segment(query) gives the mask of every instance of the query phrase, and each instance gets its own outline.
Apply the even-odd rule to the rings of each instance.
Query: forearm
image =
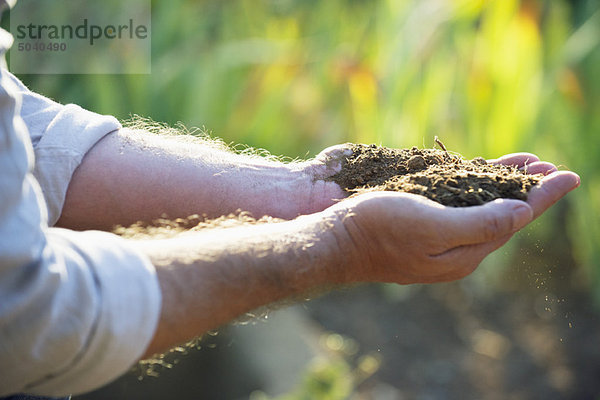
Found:
[[[287,164],[258,157],[236,154],[212,145],[207,141],[164,136],[124,129],[108,135],[94,146],[77,169],[69,186],[65,203],[58,225],[78,229],[110,229],[117,224],[126,225],[139,221],[151,222],[165,214],[170,218],[185,217],[194,213],[214,217],[234,212],[239,209],[250,212],[255,216],[270,215],[287,219],[303,214],[319,211],[332,204],[333,199],[345,196],[334,182],[318,181],[303,164]]]
[[[158,328],[146,356],[162,351],[216,328],[244,313],[271,303],[341,282],[343,276],[337,270],[345,264],[344,255],[336,249],[342,238],[335,238],[332,219],[324,217],[320,213],[286,222],[221,229],[215,229],[185,234],[171,239],[139,241],[133,244],[147,254],[156,266],[163,296],[163,307]]]

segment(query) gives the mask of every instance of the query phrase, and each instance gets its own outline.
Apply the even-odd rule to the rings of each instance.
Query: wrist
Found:
[[[341,200],[347,197],[347,193],[340,188],[338,184],[327,179],[338,172],[315,160],[311,160],[306,162],[286,164],[290,171],[291,196],[290,200],[294,205],[296,215],[306,215],[322,211]]]
[[[334,206],[324,211],[300,217],[291,222],[298,223],[299,228],[296,237],[303,238],[302,251],[307,254],[303,262],[305,266],[310,266],[310,271],[307,275],[314,285],[324,287],[349,284],[360,281],[356,273],[361,268],[361,263],[351,236],[349,234],[344,221],[350,214],[345,210]]]

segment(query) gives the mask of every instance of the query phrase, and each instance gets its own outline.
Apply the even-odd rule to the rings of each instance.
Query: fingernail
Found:
[[[512,223],[514,232],[521,229],[525,226],[532,220],[533,216],[533,210],[527,205],[521,205],[521,204],[513,207],[513,218]]]
[[[574,188],[576,188],[580,186],[581,182],[581,177],[577,174],[573,172],[571,172],[575,177],[575,181]]]

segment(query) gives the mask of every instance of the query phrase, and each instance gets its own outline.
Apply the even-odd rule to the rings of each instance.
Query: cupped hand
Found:
[[[505,156],[490,162],[513,165],[526,169],[528,173],[540,173],[546,176],[531,190],[527,202],[517,200],[501,199],[479,206],[460,208],[445,207],[421,196],[406,193],[374,192],[363,194],[343,201],[327,210],[333,213],[343,227],[337,237],[341,250],[348,254],[348,262],[339,273],[340,279],[345,282],[369,281],[405,283],[430,283],[457,280],[471,273],[488,254],[505,244],[513,234],[537,217],[564,195],[579,185],[579,177],[571,172],[559,171],[550,163],[540,161],[536,156],[524,152]]]
[[[457,280],[471,273],[488,254],[502,245],[516,232],[533,219],[533,209],[523,201],[500,199],[481,206],[460,208],[446,207],[421,196],[406,193],[388,192],[372,192],[353,197],[330,208],[343,227],[337,237],[342,252],[346,252],[348,261],[339,275],[343,282],[362,282],[429,283]]]

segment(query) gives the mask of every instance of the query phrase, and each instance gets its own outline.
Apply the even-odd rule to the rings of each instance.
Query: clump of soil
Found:
[[[345,190],[352,193],[378,190],[383,191],[400,191],[422,195],[443,205],[457,207],[480,205],[498,198],[506,198],[526,200],[528,191],[541,180],[541,175],[528,175],[513,166],[490,164],[480,157],[468,161],[458,154],[436,149],[419,149],[415,147],[408,149],[394,149],[372,145],[354,144],[352,148],[353,154],[345,159],[342,164],[342,170],[331,178]]]

